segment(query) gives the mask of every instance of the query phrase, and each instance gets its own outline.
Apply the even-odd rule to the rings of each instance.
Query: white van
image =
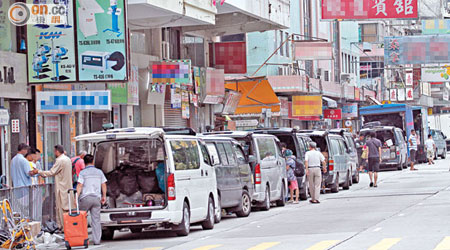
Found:
[[[184,135],[168,135],[160,128],[128,128],[126,129],[117,129],[82,135],[75,138],[79,141],[89,141],[95,158],[95,166],[103,171],[108,181],[107,207],[101,209],[102,238],[112,240],[115,230],[129,228],[133,234],[145,230],[172,229],[180,236],[189,235],[191,223],[201,223],[203,229],[212,229],[214,225],[214,219],[220,211],[218,204],[217,186],[215,172],[211,166],[209,154],[203,141],[196,136]]]

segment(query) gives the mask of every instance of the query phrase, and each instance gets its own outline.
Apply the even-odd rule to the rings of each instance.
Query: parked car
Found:
[[[303,134],[299,134],[297,130],[292,128],[267,128],[263,129],[258,129],[254,131],[255,133],[270,134],[275,135],[281,142],[286,144],[287,149],[290,149],[298,159],[304,162],[305,158],[306,151],[308,150],[308,142],[312,140],[307,136]],[[306,174],[305,176],[297,178],[298,183],[300,191],[300,200],[306,200],[308,196],[308,187]]]
[[[332,129],[331,128],[330,133],[341,135],[344,139],[346,145],[346,149],[348,160],[346,161],[351,163],[352,183],[359,183],[359,161],[357,149],[355,141],[353,135],[345,129]]]
[[[445,141],[447,138],[443,133],[441,130],[431,129],[430,132],[434,141],[436,145],[435,159],[436,158],[439,156],[443,159],[447,158],[446,157],[447,151],[446,141]]]
[[[83,135],[76,137],[77,141],[89,141],[94,148],[95,166],[103,171],[107,179],[108,190],[107,195],[108,207],[101,210],[102,237],[106,239],[113,239],[115,230],[128,228],[134,233],[144,230],[165,229],[172,229],[180,236],[189,235],[191,223],[200,223],[204,229],[213,229],[215,216],[220,213],[218,199],[216,178],[205,143],[196,136],[184,135],[168,135],[160,128],[129,128],[127,129],[116,129]]]
[[[253,175],[247,158],[240,144],[234,139],[225,137],[205,136],[203,139],[211,157],[212,164],[215,170],[217,182],[219,206],[221,210],[225,209],[227,213],[231,212],[236,214],[239,217],[246,217],[251,213],[252,199],[254,191]],[[216,216],[216,222],[220,221],[221,212],[217,218]]]
[[[340,191],[339,190],[340,185],[345,189],[349,189],[352,179],[352,164],[346,159],[348,158],[346,150],[347,150],[345,142],[343,137],[339,135],[330,133],[327,131],[301,131],[299,132],[309,136],[313,141],[317,143],[318,150],[320,150],[324,155],[326,159],[327,165],[327,172],[323,174],[323,180],[325,188],[330,188],[331,192],[335,193]]]
[[[359,132],[365,136],[366,136],[371,132],[375,132],[377,138],[381,141],[382,145],[382,154],[381,156],[382,160],[380,164],[380,169],[396,169],[401,170],[407,166],[408,162],[408,150],[407,143],[404,136],[402,129],[396,127],[390,126],[376,126],[369,128],[364,128]]]
[[[224,131],[222,132],[217,132],[205,133],[205,135],[223,136],[236,139],[242,146],[246,155],[248,156],[254,178],[254,193],[252,199],[253,205],[259,207],[264,210],[270,210],[271,202],[275,202],[279,206],[285,206],[285,197],[287,193],[287,185],[286,164],[281,152],[280,141],[273,135],[258,134],[246,131]]]

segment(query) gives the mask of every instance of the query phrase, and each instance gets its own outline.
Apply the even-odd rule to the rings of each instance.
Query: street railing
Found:
[[[33,221],[38,221],[42,223],[51,220],[55,221],[55,200],[54,189],[53,184],[41,184],[43,185],[38,185],[19,187],[16,188],[0,189],[0,200],[7,199],[10,201],[12,211],[19,214],[21,218],[27,218]]]

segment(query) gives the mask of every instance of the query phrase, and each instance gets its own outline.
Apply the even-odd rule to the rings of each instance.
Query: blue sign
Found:
[[[353,118],[358,117],[358,104],[356,103],[351,103],[347,104],[343,104],[342,109],[342,118]]]
[[[53,91],[49,92],[37,92],[36,100],[37,106],[37,112],[58,112],[81,111],[92,111],[111,110],[111,96],[110,91]]]

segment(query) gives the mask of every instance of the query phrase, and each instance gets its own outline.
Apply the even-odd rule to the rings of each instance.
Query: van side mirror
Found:
[[[253,155],[249,155],[248,158],[249,163],[256,163],[256,157]]]

